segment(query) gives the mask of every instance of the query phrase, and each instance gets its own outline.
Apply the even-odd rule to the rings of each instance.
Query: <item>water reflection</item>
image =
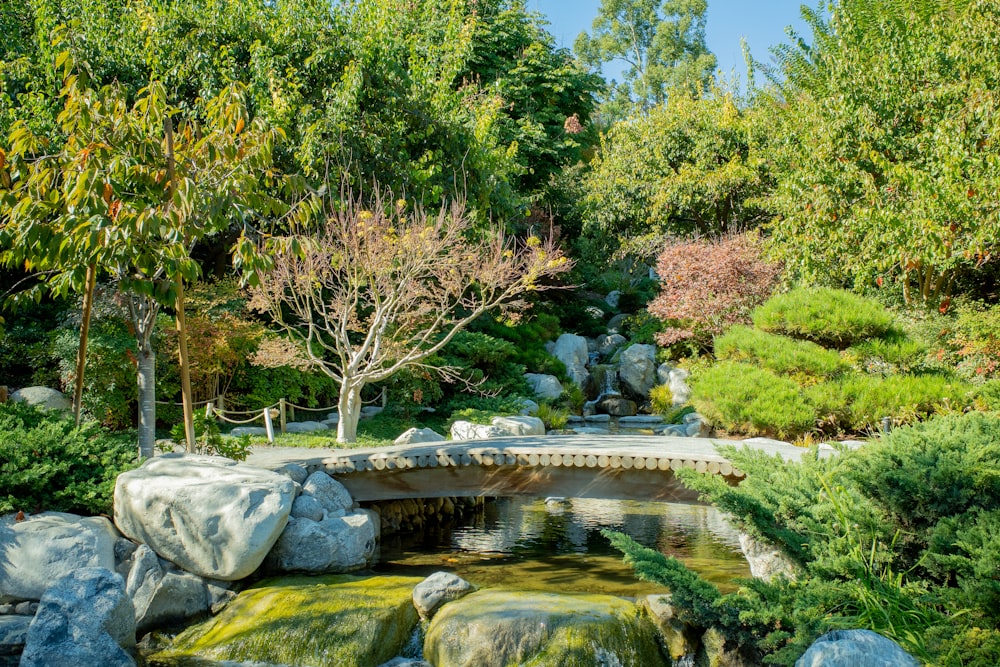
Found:
[[[733,590],[732,579],[750,575],[739,548],[738,536],[714,507],[703,505],[592,499],[551,500],[504,498],[486,504],[483,512],[460,526],[428,531],[425,535],[387,540],[382,546],[380,563],[375,570],[388,573],[425,575],[440,569],[450,570],[479,585],[515,587],[526,590],[591,592],[633,596],[664,590],[646,582],[637,582],[633,573],[600,532],[604,528],[625,532],[642,544],[677,558],[725,590]]]

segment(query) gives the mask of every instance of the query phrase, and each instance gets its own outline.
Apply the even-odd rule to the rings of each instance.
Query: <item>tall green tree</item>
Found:
[[[716,65],[716,57],[708,50],[705,40],[707,0],[602,0],[590,34],[582,32],[575,44],[575,51],[585,63],[598,68],[609,62],[622,61],[627,65],[623,81],[616,85],[612,99],[619,108],[626,108],[629,101],[646,108],[664,101],[670,90],[698,93],[709,84]]]
[[[812,43],[798,42],[778,49],[777,87],[767,108],[775,124],[773,162],[778,183],[767,204],[779,214],[769,228],[774,245],[789,269],[805,280],[867,287],[895,285],[907,301],[934,304],[948,296],[958,275],[975,275],[1000,252],[1000,216],[995,195],[1000,189],[1000,50],[996,49],[1000,7],[985,0],[841,0],[827,20],[817,12],[806,12],[813,29]]]

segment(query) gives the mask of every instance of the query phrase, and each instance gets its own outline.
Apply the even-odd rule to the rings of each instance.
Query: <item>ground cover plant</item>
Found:
[[[672,558],[642,547],[620,534],[613,539],[641,578],[670,586],[680,620],[724,631],[728,646],[766,664],[791,665],[820,633],[836,628],[868,628],[894,639],[919,659],[935,665],[991,666],[1000,663],[1000,586],[996,578],[1000,541],[1000,419],[999,415],[975,412],[942,417],[891,432],[858,449],[820,458],[814,448],[797,463],[750,450],[724,446],[720,451],[748,475],[736,488],[713,476],[682,470],[678,477],[732,517],[743,530],[778,547],[794,565],[795,577],[745,581],[739,592],[724,595]]]

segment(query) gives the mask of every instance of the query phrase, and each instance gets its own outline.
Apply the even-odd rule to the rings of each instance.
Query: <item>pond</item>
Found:
[[[376,572],[388,574],[425,576],[440,570],[451,571],[480,587],[500,587],[539,591],[598,593],[632,597],[666,590],[659,586],[637,580],[631,568],[623,564],[621,555],[599,531],[608,529],[625,532],[644,545],[677,558],[725,591],[734,590],[733,579],[750,577],[749,568],[741,552],[737,534],[717,509],[709,505],[597,499],[548,499],[502,498],[487,502],[483,510],[456,526],[429,529],[417,536],[384,537]]]

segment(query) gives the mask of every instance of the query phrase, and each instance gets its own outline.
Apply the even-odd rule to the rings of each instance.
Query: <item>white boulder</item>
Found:
[[[306,519],[291,519],[267,558],[266,565],[272,570],[284,572],[334,573],[346,572],[363,568],[372,563],[379,531],[378,515],[369,510],[360,510],[344,516],[329,516],[321,521]]]
[[[688,371],[680,368],[674,368],[669,371],[668,382],[669,388],[672,394],[672,404],[675,408],[689,403],[691,391],[685,380],[691,375]]]
[[[431,575],[415,586],[412,595],[413,604],[422,619],[429,620],[440,606],[445,603],[460,598],[474,590],[473,585],[455,574],[441,571]]]
[[[213,601],[205,580],[193,574],[179,570],[172,570],[164,566],[154,552],[146,545],[140,545],[135,554],[132,568],[126,581],[126,591],[131,599],[135,612],[136,629],[141,634],[155,628],[180,622],[209,610]]]
[[[492,426],[500,428],[504,436],[545,435],[545,430],[544,423],[539,417],[525,416],[511,416],[507,417],[492,417]]]
[[[305,421],[301,422],[291,422],[286,424],[285,432],[295,434],[310,433],[328,430],[329,426],[322,422],[314,421]]]
[[[602,357],[606,357],[612,354],[623,345],[628,342],[625,337],[617,333],[607,335],[598,337],[597,342],[597,350]]]
[[[302,495],[315,499],[325,512],[327,517],[342,516],[348,512],[354,505],[354,501],[345,487],[322,471],[318,471],[311,474],[302,485]]]
[[[492,425],[483,425],[461,420],[453,423],[450,430],[451,438],[454,441],[478,440],[500,437],[507,435],[499,428]]]
[[[394,444],[401,445],[436,442],[441,442],[445,441],[445,437],[437,433],[433,429],[427,428],[418,428],[414,427],[407,430],[394,440]]]
[[[111,570],[115,568],[115,543],[121,537],[109,520],[103,517],[81,517],[76,515],[53,512],[36,515],[24,521],[0,526],[0,603],[17,600],[39,600],[52,582],[78,568],[101,567]]]
[[[839,630],[830,632],[818,638],[796,662],[794,667],[917,667],[920,663],[905,651],[895,642],[870,630]]]
[[[57,410],[69,413],[73,411],[72,400],[63,393],[51,388],[39,386],[23,388],[12,393],[9,399],[13,402],[22,402],[50,410]]]
[[[589,353],[587,339],[581,336],[566,333],[560,336],[556,341],[553,355],[564,363],[570,378],[579,386],[583,386],[589,375],[586,368],[589,361]]]
[[[247,577],[258,567],[280,535],[288,519],[295,493],[294,482],[284,475],[219,457],[192,455],[166,455],[148,460],[137,469],[121,474],[116,481],[114,496],[115,523],[124,534],[133,540],[147,545],[160,556],[199,576],[230,581]]]

